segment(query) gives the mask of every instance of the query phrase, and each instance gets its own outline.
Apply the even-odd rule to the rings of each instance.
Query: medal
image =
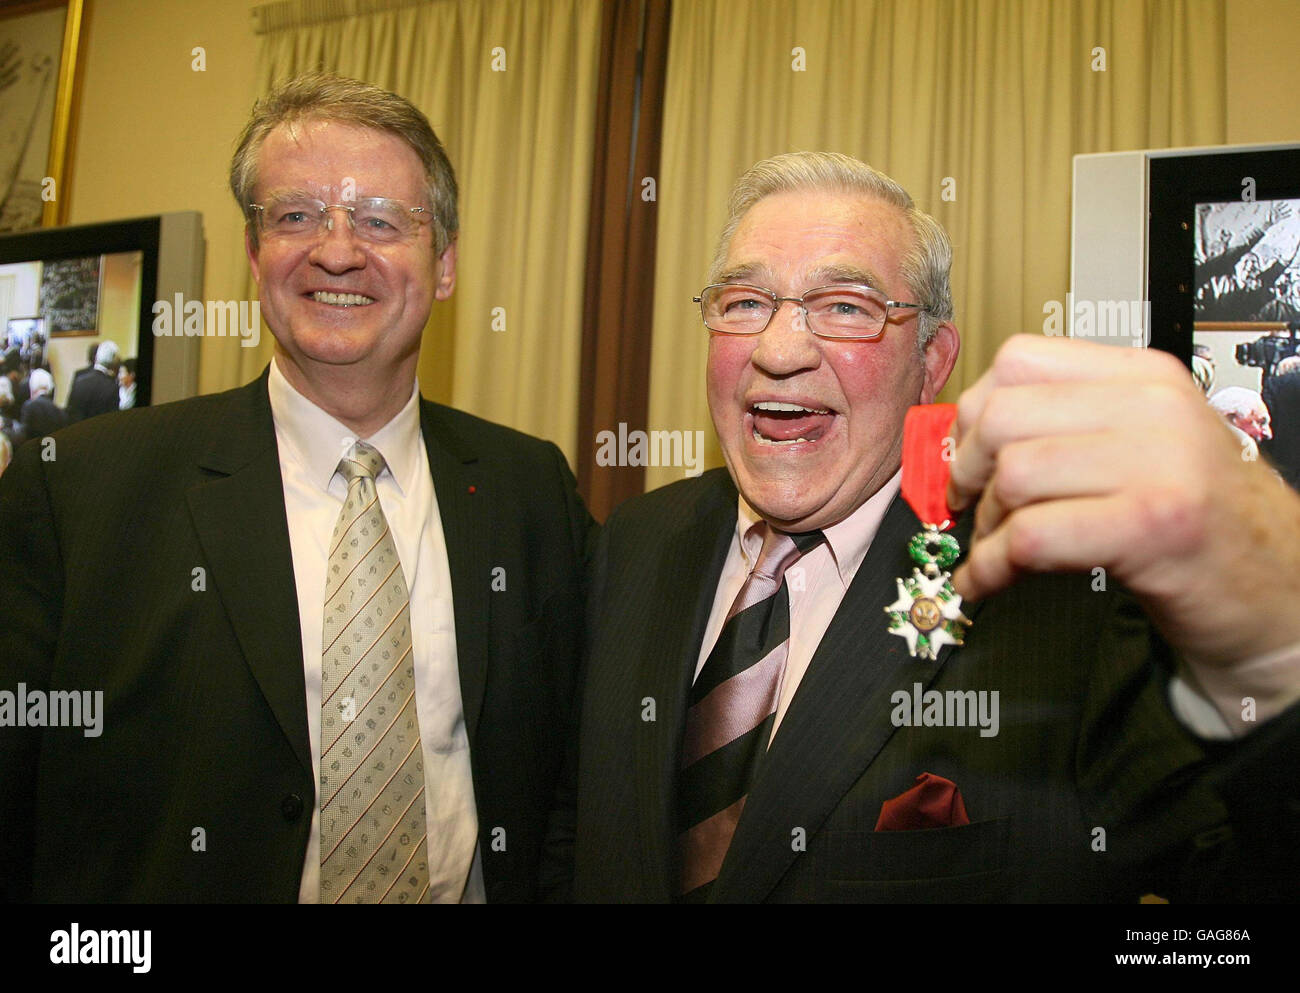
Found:
[[[955,536],[945,533],[955,516],[945,504],[949,470],[944,454],[944,441],[955,419],[956,407],[950,403],[912,406],[905,417],[901,493],[922,523],[924,529],[909,540],[908,553],[916,565],[910,577],[897,579],[898,600],[884,608],[890,632],[906,639],[911,657],[934,660],[944,645],[963,646],[965,629],[972,623],[960,610],[962,599],[952,587],[948,570],[962,553]]]

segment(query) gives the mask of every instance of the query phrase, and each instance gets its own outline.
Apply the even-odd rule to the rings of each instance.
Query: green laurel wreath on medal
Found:
[[[965,629],[972,623],[961,611],[962,598],[953,589],[948,570],[962,553],[955,536],[942,532],[949,524],[945,521],[942,525],[924,524],[925,529],[912,537],[908,544],[908,552],[916,566],[911,577],[897,579],[898,599],[884,609],[889,617],[889,632],[906,639],[911,657],[936,660],[938,652],[946,645],[963,646]]]

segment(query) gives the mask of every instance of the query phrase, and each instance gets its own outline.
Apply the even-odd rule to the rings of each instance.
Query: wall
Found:
[[[225,187],[225,176],[232,145],[253,100],[256,43],[250,13],[255,0],[87,0],[82,85],[69,188],[71,224],[193,209],[203,213],[207,245],[205,291],[208,298],[239,299],[248,293],[241,220]],[[1228,0],[1226,43],[1229,77],[1227,136],[1233,143],[1300,140],[1300,102],[1295,97],[1293,60],[1300,49],[1300,2],[1296,0]],[[238,385],[238,340],[213,338],[202,341],[200,390],[207,392]],[[205,48],[206,70],[198,73],[191,68],[194,46]]]
[[[1227,140],[1231,144],[1300,141],[1300,101],[1297,97],[1296,61],[1300,46],[1300,0],[1227,0]]]
[[[226,187],[226,174],[235,137],[245,121],[254,98],[254,59],[256,48],[250,12],[256,4],[248,0],[87,0],[80,96],[69,185],[69,223],[86,223],[192,209],[202,212],[206,239],[205,296],[216,299],[247,298],[247,269],[242,246],[242,220]],[[205,338],[201,346],[199,391],[209,392],[237,385],[238,339]],[[193,69],[195,46],[204,48],[205,71]]]

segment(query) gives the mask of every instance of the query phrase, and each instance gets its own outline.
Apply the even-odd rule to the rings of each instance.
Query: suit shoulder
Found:
[[[439,441],[455,449],[465,447],[486,455],[509,455],[512,459],[525,458],[552,461],[559,452],[558,446],[551,442],[446,405],[422,399],[423,423],[433,427]]]
[[[614,528],[656,526],[668,521],[689,520],[724,506],[735,508],[737,492],[725,467],[706,471],[701,476],[684,479],[631,498],[620,504],[612,513],[606,526]]]
[[[197,440],[209,438],[214,432],[234,428],[228,416],[235,401],[247,398],[247,392],[259,386],[254,383],[236,389],[150,406],[112,412],[77,422],[54,432],[52,436],[60,449],[118,455],[123,458],[140,456],[155,460],[164,459],[171,453],[193,450]]]

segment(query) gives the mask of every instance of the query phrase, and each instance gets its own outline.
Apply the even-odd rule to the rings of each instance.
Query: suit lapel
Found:
[[[927,687],[938,675],[954,649],[946,645],[935,662],[910,658],[903,638],[888,632],[884,607],[897,598],[896,579],[909,574],[914,566],[906,552],[907,541],[921,526],[902,498],[894,499],[840,607],[822,639],[770,747],[714,888],[715,902],[757,902],[765,899],[797,856],[792,845],[792,830],[802,828],[810,837],[879,753],[895,730],[890,720],[890,694],[919,682]],[[954,529],[964,551],[968,546],[972,514],[967,514]],[[973,619],[979,604],[962,605],[967,616]]]
[[[457,662],[468,741],[475,744],[487,677],[491,568],[490,494],[477,471],[478,455],[441,415],[436,405],[421,399],[421,425],[446,546],[451,580]]]
[[[657,716],[653,733],[637,735],[636,779],[642,838],[641,851],[646,873],[660,891],[650,898],[670,899],[676,892],[676,782],[689,688],[719,579],[735,529],[738,496],[724,470],[715,470],[707,480],[713,484],[693,519],[684,521],[668,534],[650,538],[662,547],[658,568],[650,579],[647,602],[658,603],[662,618],[662,638],[643,652],[639,685],[657,702]]]
[[[259,380],[230,395],[228,409],[214,422],[221,426],[212,445],[199,461],[199,466],[210,478],[186,491],[187,503],[211,573],[211,593],[220,597],[250,670],[309,777],[312,769],[307,721],[299,613],[278,453],[264,372]]]

